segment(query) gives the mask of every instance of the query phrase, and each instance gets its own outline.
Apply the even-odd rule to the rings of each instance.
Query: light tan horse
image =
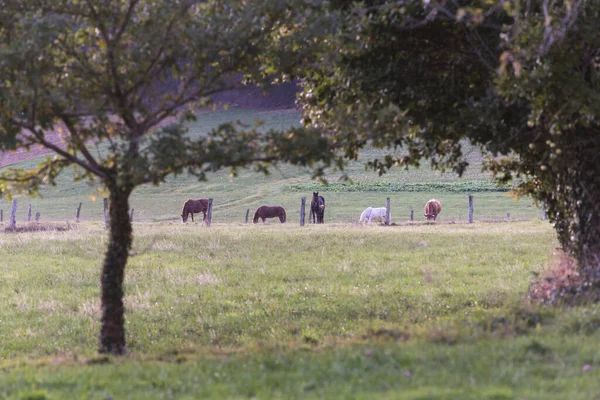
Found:
[[[442,208],[441,204],[438,200],[434,199],[430,199],[426,204],[424,208],[424,215],[427,219],[429,221],[433,220],[434,222],[436,219],[437,215],[441,212]]]

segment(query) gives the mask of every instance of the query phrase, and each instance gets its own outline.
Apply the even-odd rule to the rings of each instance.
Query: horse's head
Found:
[[[182,212],[181,216],[182,220],[181,218],[182,223],[183,223],[187,222],[188,216],[188,214],[187,213],[183,214]]]
[[[318,192],[313,192],[313,199],[318,199]]]

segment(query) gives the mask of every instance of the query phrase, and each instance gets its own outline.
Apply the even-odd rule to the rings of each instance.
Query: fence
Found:
[[[11,203],[8,225],[6,226],[6,230],[15,230],[17,227],[17,209],[18,203],[17,199],[13,199]],[[473,224],[476,220],[474,195],[468,195],[466,200],[467,218],[467,223]],[[28,223],[39,223],[43,216],[43,212],[37,211],[33,214],[33,206],[29,204],[27,210],[27,214],[25,220]],[[307,198],[301,196],[299,211],[299,226],[305,226],[306,220]],[[83,202],[78,202],[75,207],[74,218],[77,223],[85,220],[85,208]],[[110,208],[108,199],[104,198],[102,203],[103,207],[104,227],[107,229],[109,225]],[[391,211],[391,198],[387,197],[385,203],[386,211],[384,225],[393,225]],[[213,200],[211,197],[208,202],[208,207],[206,220],[202,222],[208,227],[212,226],[213,214]],[[404,221],[415,222],[414,209],[411,208],[406,217],[401,217],[399,221]],[[547,220],[548,218],[544,205],[542,205],[540,212],[540,220]],[[249,217],[251,209],[247,208],[245,212],[245,216],[244,220],[245,224],[249,224]],[[134,223],[134,208],[130,208],[130,222]],[[4,209],[0,209],[0,223],[4,223]],[[506,211],[504,221],[511,221],[511,213]],[[31,221],[32,215],[35,215],[35,220]],[[313,222],[309,217],[309,223]],[[484,217],[479,220],[486,220]]]

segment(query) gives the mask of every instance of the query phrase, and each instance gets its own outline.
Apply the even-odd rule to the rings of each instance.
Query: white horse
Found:
[[[359,222],[359,223],[364,222],[371,223],[372,219],[379,218],[383,218],[385,221],[386,213],[386,209],[385,207],[379,208],[375,208],[369,207],[363,211],[360,217]],[[391,220],[391,216],[390,214],[390,218]]]

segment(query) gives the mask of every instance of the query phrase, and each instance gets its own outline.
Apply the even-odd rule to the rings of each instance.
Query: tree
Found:
[[[394,166],[417,166],[426,158],[438,169],[451,169],[461,174],[467,164],[462,154],[461,144],[465,138],[492,155],[487,167],[500,182],[516,181],[520,193],[529,195],[546,206],[563,248],[578,261],[587,286],[600,291],[600,166],[596,159],[600,149],[600,104],[599,97],[600,38],[598,34],[600,2],[596,0],[528,1],[396,1],[372,0],[361,3],[337,2],[322,7],[321,15],[328,15],[336,29],[322,36],[310,62],[301,68],[286,67],[285,73],[303,77],[304,88],[300,101],[306,126],[320,129],[332,142],[345,149],[345,158],[357,158],[358,150],[369,144],[383,148],[403,148],[401,155],[391,151],[385,158],[369,162],[370,167],[382,173]],[[298,43],[304,43],[307,34],[298,34]]]
[[[191,173],[203,181],[207,172],[227,168],[235,169],[253,165],[257,171],[267,172],[269,163],[280,161],[315,166],[318,175],[331,156],[324,138],[315,137],[308,130],[299,130],[283,135],[278,132],[260,133],[257,129],[231,124],[224,124],[204,138],[187,137],[184,123],[194,118],[193,108],[209,105],[211,94],[237,85],[234,73],[245,72],[258,76],[262,75],[258,55],[272,33],[277,31],[289,13],[287,2],[231,0],[122,0],[107,2],[100,0],[15,0],[2,2],[0,13],[0,143],[2,151],[21,147],[42,146],[56,153],[31,170],[7,170],[0,179],[5,191],[23,190],[34,195],[41,184],[54,184],[57,176],[65,167],[73,166],[78,180],[99,181],[110,196],[110,236],[101,274],[101,299],[102,315],[99,352],[121,354],[126,351],[124,324],[123,285],[125,269],[132,243],[132,229],[128,215],[130,194],[137,186],[148,183],[159,184],[170,174]],[[55,129],[62,133],[62,144],[56,144],[47,138]],[[313,164],[321,159],[324,165]]]

